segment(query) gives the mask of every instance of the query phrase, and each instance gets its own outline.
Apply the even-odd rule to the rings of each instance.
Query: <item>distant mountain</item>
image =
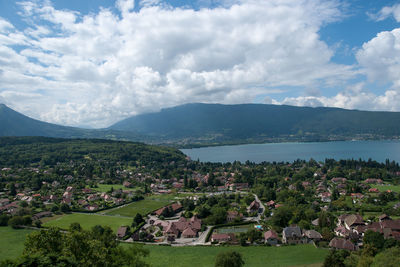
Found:
[[[30,118],[22,114],[17,112],[3,104],[0,104],[0,136],[40,136],[49,137],[72,138],[93,138],[112,139],[136,141],[137,140],[145,140],[145,137],[141,137],[132,131],[124,133],[124,132],[107,129],[101,129],[97,130],[63,126],[44,122]]]
[[[400,112],[377,112],[350,110],[335,108],[322,108],[300,107],[280,105],[254,104],[227,105],[217,104],[188,104],[171,108],[164,109],[159,112],[139,115],[128,118],[113,125],[108,129],[124,131],[133,131],[157,139],[161,142],[167,143],[169,142],[185,144],[222,144],[279,141],[323,141],[332,140],[396,138],[400,136]]]

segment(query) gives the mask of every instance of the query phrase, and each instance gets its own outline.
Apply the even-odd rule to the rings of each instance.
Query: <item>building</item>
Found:
[[[275,232],[271,230],[270,230],[266,232],[265,231],[264,236],[265,244],[276,245],[278,244],[280,240],[278,234]]]
[[[351,241],[341,238],[334,237],[330,242],[329,245],[332,248],[338,249],[342,249],[352,251],[354,251],[356,247],[355,246]]]
[[[287,227],[283,229],[282,236],[282,242],[286,244],[299,244],[303,243],[302,235],[301,230],[298,226],[294,226],[292,227]]]

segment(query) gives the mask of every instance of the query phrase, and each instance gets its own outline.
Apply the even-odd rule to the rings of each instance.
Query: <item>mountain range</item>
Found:
[[[131,117],[121,121],[105,129],[85,129],[56,125],[32,119],[11,109],[4,105],[0,105],[0,136],[41,136],[71,138],[96,138],[140,141],[148,143],[174,144],[182,146],[187,145],[213,145],[266,142],[301,141],[320,141],[358,139],[391,139],[400,137],[400,112],[384,112],[351,110],[321,107],[316,108],[279,105],[255,104],[224,105],[219,104],[188,104],[175,107],[163,109],[159,112],[143,114]]]

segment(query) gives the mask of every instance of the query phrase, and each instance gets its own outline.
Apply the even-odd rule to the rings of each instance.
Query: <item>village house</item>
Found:
[[[356,249],[355,245],[350,241],[346,239],[336,237],[332,239],[329,244],[329,247],[337,249],[342,249],[346,250],[353,251]]]
[[[272,230],[270,230],[266,232],[265,231],[264,236],[265,244],[273,245],[277,245],[278,244],[280,240],[278,234]]]
[[[178,203],[173,203],[173,204],[163,207],[155,211],[154,214],[159,217],[160,216],[164,213],[166,209],[170,209],[171,210],[173,214],[175,214],[181,211],[182,211],[183,207]]]
[[[123,239],[128,233],[128,227],[126,226],[122,226],[120,227],[119,227],[117,232],[117,236],[119,239]]]
[[[357,215],[353,214],[348,216],[344,219],[344,226],[349,230],[351,230],[358,226],[362,226],[366,224],[365,223],[361,215]]]
[[[32,219],[33,221],[38,220],[45,217],[50,217],[52,216],[52,212],[46,211],[42,211],[44,212],[40,212],[32,216]]]
[[[300,244],[303,242],[302,239],[302,235],[300,227],[296,226],[291,226],[293,227],[287,227],[283,229],[282,236],[282,242],[286,244]]]
[[[370,188],[368,191],[368,192],[373,193],[379,193],[380,192],[378,188]]]
[[[220,243],[227,243],[234,240],[235,238],[233,233],[228,234],[224,233],[213,233],[211,237],[211,242]]]
[[[318,242],[322,239],[322,235],[318,232],[314,230],[305,230],[303,233],[303,235],[305,239],[306,243]]]
[[[259,212],[260,207],[260,203],[255,200],[252,202],[251,203],[249,207],[248,206],[248,211],[251,212]]]
[[[383,184],[383,180],[382,179],[368,178],[370,179],[366,179],[364,182],[367,184]]]

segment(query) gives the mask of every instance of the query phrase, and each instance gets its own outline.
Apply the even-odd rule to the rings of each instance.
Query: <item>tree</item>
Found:
[[[9,219],[8,223],[12,228],[17,229],[21,227],[23,224],[24,226],[24,220],[22,216],[15,216],[10,219]]]
[[[61,212],[66,213],[70,211],[70,208],[67,204],[63,203],[60,208]]]
[[[11,196],[15,196],[16,194],[16,188],[14,183],[11,183],[10,186],[9,190],[10,188],[10,194]]]
[[[0,215],[0,226],[6,226],[8,225],[9,217],[7,215],[3,214],[4,215]]]
[[[395,267],[399,266],[400,258],[400,248],[398,247],[394,247],[386,250],[376,255],[371,266],[372,267],[377,267],[381,266],[390,267]]]
[[[331,250],[330,252],[325,259],[323,265],[323,267],[345,267],[345,259],[351,254],[346,250]]]
[[[139,213],[137,213],[134,218],[132,225],[132,227],[138,226],[140,223],[144,222],[144,220],[141,214]]]
[[[235,251],[228,251],[226,252],[220,252],[216,257],[215,267],[242,267],[244,264],[244,262],[241,254]]]
[[[94,227],[89,231],[80,229],[75,225],[70,227],[73,231],[66,233],[62,233],[60,229],[52,227],[47,230],[36,231],[28,235],[25,244],[23,255],[14,261],[8,261],[2,264],[4,266],[36,266],[40,267],[49,266],[81,266],[85,267],[98,266],[129,266],[140,267],[149,266],[143,261],[143,257],[148,256],[148,251],[138,246],[131,246],[127,249],[122,248],[115,239],[115,235],[111,228],[98,226]]]
[[[363,241],[364,241],[364,244],[369,244],[380,250],[381,249],[384,247],[385,241],[384,237],[381,233],[372,231],[373,230],[367,230],[365,233]]]

